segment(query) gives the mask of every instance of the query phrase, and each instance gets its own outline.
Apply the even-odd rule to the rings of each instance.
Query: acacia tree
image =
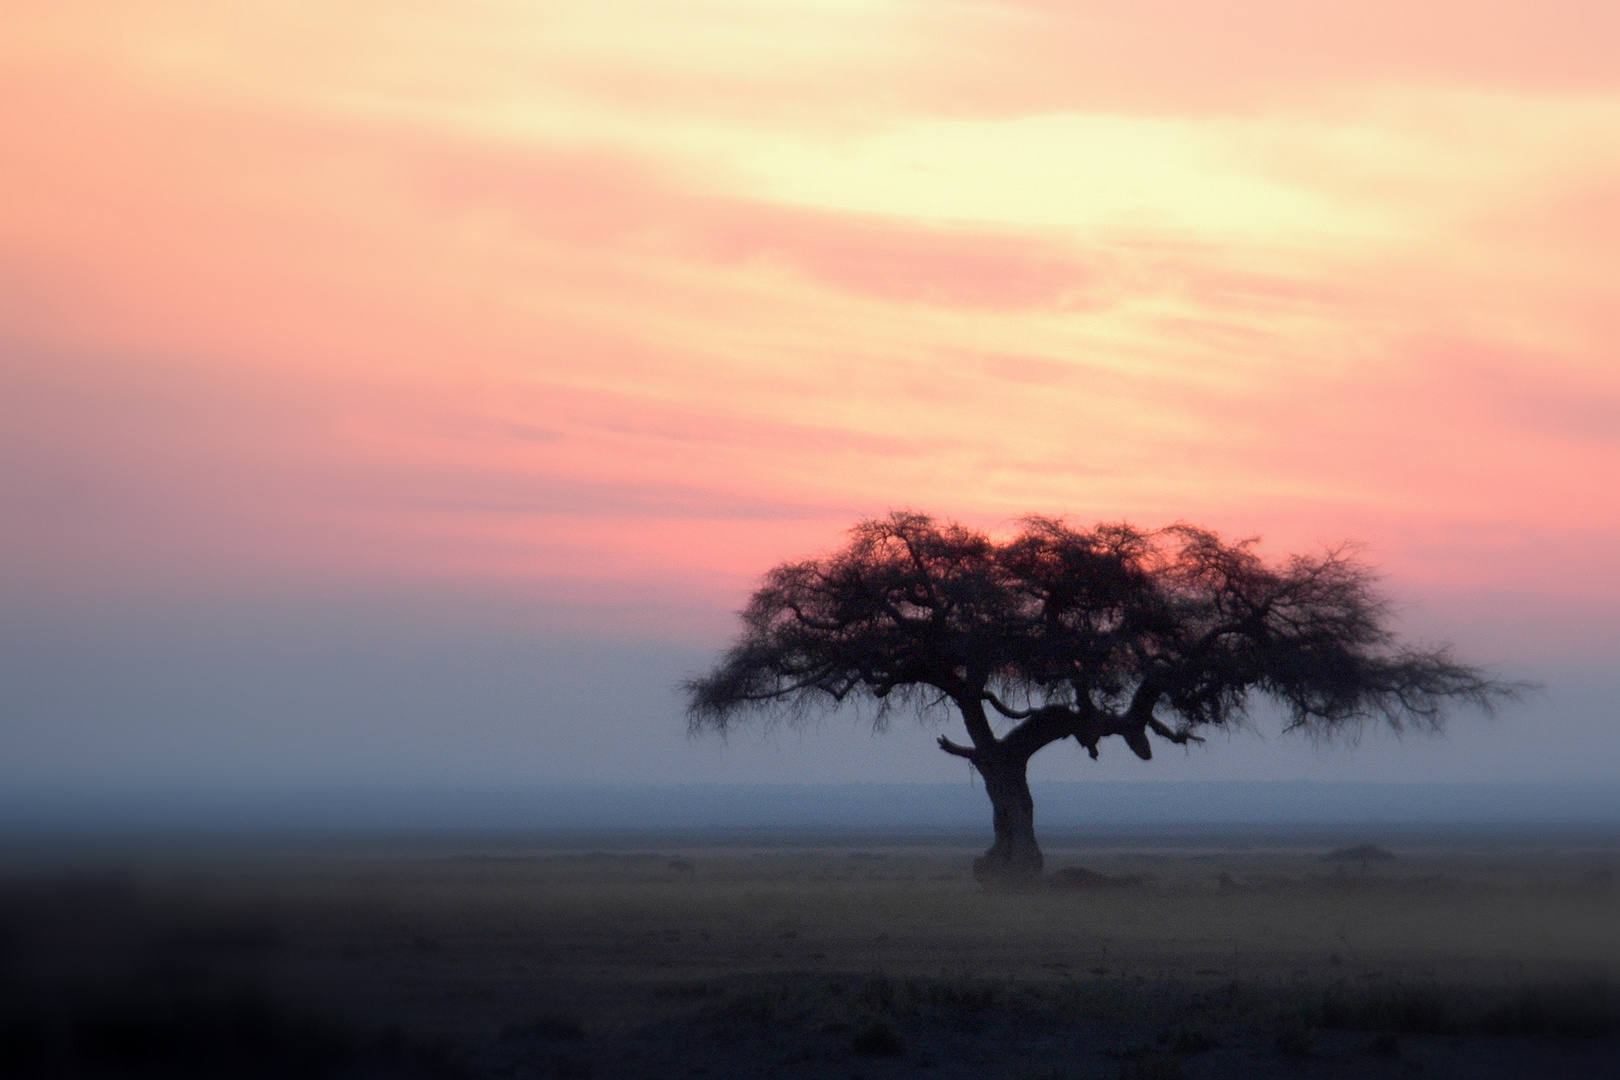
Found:
[[[1270,565],[1255,553],[1253,540],[1227,544],[1212,532],[1183,524],[1147,532],[1122,523],[1078,531],[1055,519],[1031,518],[1006,542],[916,513],[898,512],[856,525],[845,548],[826,559],[783,564],[770,571],[742,614],[744,632],[712,673],[686,682],[691,732],[725,731],[747,714],[801,721],[844,703],[867,702],[879,730],[899,707],[936,719],[954,710],[965,726],[967,744],[939,736],[941,750],[970,761],[982,778],[993,810],[994,843],[973,867],[981,882],[1014,882],[1038,877],[1042,869],[1026,766],[1037,750],[1072,737],[1096,759],[1103,739],[1117,735],[1141,759],[1152,758],[1152,736],[1178,745],[1202,741],[1199,730],[1242,725],[1259,699],[1282,705],[1287,730],[1327,736],[1379,721],[1395,729],[1439,730],[1449,703],[1489,708],[1519,690],[1451,658],[1447,650],[1409,648],[1395,639],[1372,573],[1343,547]]]

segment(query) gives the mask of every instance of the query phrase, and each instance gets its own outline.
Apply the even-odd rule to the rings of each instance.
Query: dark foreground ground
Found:
[[[805,838],[794,844],[720,846],[691,837],[563,849],[556,838],[142,846],[115,851],[54,844],[12,850],[0,881],[0,1072],[18,1076],[581,1077],[975,1077],[1620,1077],[1620,846],[1611,838],[1382,837],[1397,858],[1326,860],[1332,839],[1164,835],[1051,843],[1049,865],[1092,870],[1031,894],[988,894],[971,881],[966,841]]]

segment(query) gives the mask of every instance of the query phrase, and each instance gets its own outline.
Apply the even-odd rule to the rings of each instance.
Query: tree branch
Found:
[[[1177,730],[1172,729],[1156,719],[1149,718],[1147,725],[1155,734],[1175,744],[1200,743],[1205,742],[1203,738],[1192,733],[1190,729],[1184,728]]]
[[[976,759],[978,755],[978,750],[957,744],[942,734],[938,739],[939,748],[948,753],[971,761]]]
[[[1144,678],[1135,691],[1124,715],[1141,728],[1152,722],[1154,710],[1162,693],[1160,687],[1150,678]]]
[[[1095,710],[1078,722],[1074,731],[1070,732],[1087,750],[1093,760],[1099,757],[1098,744],[1101,738],[1112,735],[1120,735],[1134,753],[1143,760],[1150,760],[1152,755],[1151,745],[1145,736],[1145,729],[1149,727],[1175,741],[1188,741],[1176,738],[1176,733],[1151,717],[1151,704],[1155,697],[1142,697],[1140,687],[1130,706],[1123,714],[1107,713]],[[1145,719],[1139,715],[1144,709],[1149,712]]]
[[[985,714],[981,698],[977,695],[966,695],[958,697],[952,695],[962,716],[968,733],[976,749],[983,750],[994,745],[998,742]]]
[[[1084,723],[1085,715],[1077,708],[1066,705],[1053,705],[1031,710],[1029,718],[1007,733],[1001,741],[1014,752],[1021,754],[1027,758],[1045,746],[1076,733],[1079,726]]]
[[[1010,719],[1024,719],[1029,717],[1038,710],[1032,707],[1020,710],[1009,707],[991,690],[986,689],[981,692],[983,700],[987,701],[1002,715]]]

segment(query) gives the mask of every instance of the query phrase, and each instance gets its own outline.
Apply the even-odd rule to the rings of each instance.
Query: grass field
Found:
[[[1614,843],[1590,837],[1517,846],[1411,841],[1391,859],[1326,860],[1327,844],[1165,836],[1049,845],[1053,885],[1027,893],[988,893],[970,879],[967,840],[800,839],[795,845],[632,840],[598,850],[557,850],[554,839],[510,837],[409,842],[166,846],[95,855],[40,850],[11,858],[4,891],[4,1051],[24,1075],[643,1076],[1195,1077],[1204,1076],[1614,1076],[1620,1061],[1620,863]]]

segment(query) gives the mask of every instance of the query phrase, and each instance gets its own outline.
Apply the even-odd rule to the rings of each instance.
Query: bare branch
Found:
[[[1147,727],[1159,736],[1173,743],[1183,745],[1190,743],[1201,743],[1206,742],[1203,738],[1192,733],[1190,729],[1184,727],[1172,730],[1161,722],[1150,718],[1147,722]]]
[[[988,702],[1002,715],[1010,719],[1025,719],[1037,711],[1034,707],[1022,709],[1015,709],[1005,704],[993,691],[986,689],[981,694],[982,699]]]

